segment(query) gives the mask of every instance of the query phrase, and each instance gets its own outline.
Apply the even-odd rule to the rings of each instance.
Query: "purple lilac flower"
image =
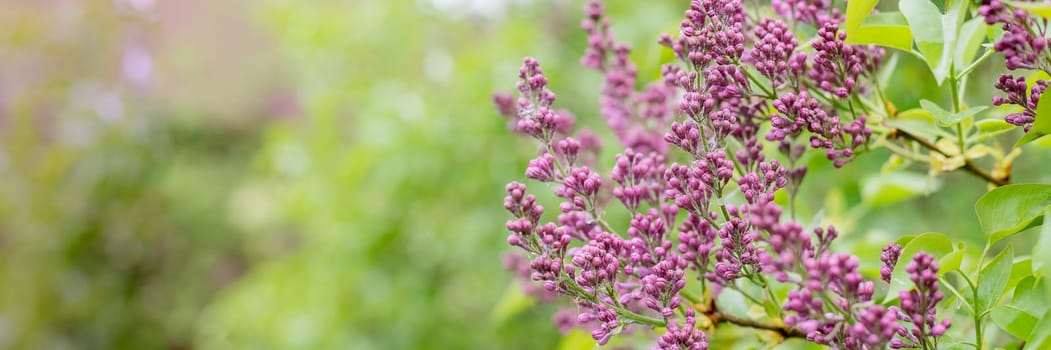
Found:
[[[513,246],[517,246],[522,248],[528,252],[536,254],[540,254],[540,248],[536,240],[532,235],[544,210],[542,206],[536,203],[536,197],[526,193],[526,185],[516,182],[512,182],[505,187],[508,194],[504,200],[504,208],[510,212],[515,218],[506,222],[506,229],[512,233],[508,238],[508,243]]]
[[[721,191],[732,177],[734,166],[731,160],[727,160],[724,152],[709,152],[701,159],[694,162],[692,166],[674,164],[665,172],[666,189],[665,195],[674,201],[678,207],[707,218],[710,200],[716,191]]]
[[[759,164],[759,171],[746,174],[737,178],[740,190],[749,204],[753,204],[761,202],[769,202],[773,200],[775,191],[784,187],[787,183],[786,173],[787,169],[779,164],[775,159],[768,162],[763,162]]]
[[[897,308],[886,308],[881,305],[871,305],[858,311],[856,316],[857,322],[847,328],[846,335],[844,342],[847,349],[884,349],[886,346],[902,328],[898,322]]]
[[[505,268],[513,272],[513,275],[523,280],[530,280],[532,274],[531,261],[525,256],[517,252],[508,252],[503,257],[503,264]],[[522,293],[542,302],[549,302],[555,300],[558,294],[532,283],[526,283],[522,284]]]
[[[846,31],[840,31],[839,24],[835,21],[826,21],[817,32],[818,38],[812,45],[815,52],[813,59],[813,65],[808,75],[820,89],[831,93],[840,98],[845,98],[855,91],[859,77],[864,71],[864,60],[857,47],[845,43]]]
[[[853,315],[854,306],[870,301],[874,288],[872,282],[865,281],[858,270],[858,257],[847,254],[826,252],[815,258],[807,258],[803,264],[807,277],[800,289],[789,292],[785,310],[795,313],[785,318],[786,324],[807,333],[807,339],[822,344],[844,347],[852,325],[847,322],[846,315]],[[832,292],[830,310],[819,295]],[[872,325],[864,325],[862,327],[868,329]]]
[[[704,153],[704,149],[699,147],[699,143],[701,138],[700,129],[696,123],[691,120],[682,123],[676,122],[672,122],[671,127],[671,131],[666,134],[664,138],[667,143],[675,146],[681,149],[695,158],[697,158]]]
[[[576,251],[571,260],[575,268],[575,282],[589,293],[597,293],[600,289],[612,286],[616,278],[620,267],[618,255],[619,246],[612,246],[606,242],[592,240]],[[618,242],[616,239],[610,242]]]
[[[690,9],[686,11],[684,20],[680,23],[680,34],[678,40],[673,40],[665,35],[660,42],[672,49],[681,60],[690,64],[694,70],[701,71],[713,62],[720,64],[729,64],[737,61],[741,56],[744,50],[744,26],[746,17],[742,2],[738,0],[723,1],[711,0],[692,0]]]
[[[597,321],[598,325],[592,332],[592,336],[599,345],[605,345],[621,325],[620,321],[615,311],[611,309],[602,303],[595,303],[584,301],[580,305],[590,310],[581,313],[578,317],[578,323],[588,323],[593,321]]]
[[[817,25],[820,19],[825,17],[831,6],[831,1],[827,0],[772,0],[771,5],[775,13],[784,18],[791,21],[795,21],[813,25]]]
[[[937,271],[938,267],[934,257],[929,254],[921,252],[905,267],[915,288],[908,291],[902,291],[899,295],[904,320],[913,325],[907,330],[903,329],[899,331],[900,338],[893,341],[890,346],[894,349],[916,347],[930,348],[934,338],[939,337],[951,326],[950,320],[937,321],[936,312],[936,306],[944,297],[938,289]]]
[[[545,153],[530,161],[526,170],[525,175],[528,178],[543,182],[552,181],[555,177],[555,165],[554,167],[555,160],[549,153]]]
[[[747,222],[739,217],[739,213],[734,208],[730,208],[730,219],[717,231],[721,241],[721,246],[717,248],[714,273],[709,276],[710,280],[724,284],[743,276],[757,272],[762,255],[756,245],[759,238],[758,232],[751,230]]]
[[[1025,92],[1028,90],[1025,78],[1020,76],[1016,77],[1007,74],[1003,74],[998,79],[994,87],[1006,93],[1006,96],[994,96],[992,102],[996,106],[1008,104],[1013,104],[1022,107],[1022,111],[1005,115],[1005,121],[1014,125],[1023,126],[1024,131],[1028,132],[1031,128],[1036,116],[1036,110],[1041,96],[1051,82],[1046,80],[1037,80],[1028,94]]]
[[[695,214],[691,213],[686,218],[679,229],[680,232],[678,236],[679,242],[678,250],[682,256],[694,269],[698,271],[698,279],[703,278],[709,270],[711,259],[711,253],[714,248],[715,240],[718,234],[716,229],[708,222]]]
[[[630,268],[625,269],[626,273],[631,274],[635,273],[635,267],[650,267],[667,258],[671,247],[671,242],[665,239],[667,227],[658,210],[651,208],[647,215],[638,214],[632,219],[628,233],[630,237],[629,244],[632,250],[629,256]]]
[[[704,350],[708,349],[708,345],[706,337],[701,331],[696,328],[695,312],[691,309],[687,309],[685,320],[681,326],[677,323],[673,322],[669,323],[667,332],[658,339],[657,344],[653,349],[658,350]]]
[[[752,51],[749,52],[749,60],[759,73],[771,80],[776,85],[780,84],[784,79],[787,73],[791,72],[789,61],[798,44],[797,40],[786,24],[771,18],[763,18],[755,29],[755,36],[757,40]]]
[[[891,243],[884,247],[880,256],[880,259],[882,263],[880,271],[881,280],[890,284],[893,271],[901,254],[902,248],[901,246],[895,243]]]
[[[774,224],[768,231],[769,235],[767,241],[772,253],[764,254],[761,260],[765,271],[772,272],[779,282],[786,282],[790,281],[789,273],[799,271],[802,267],[803,261],[813,258],[814,252],[810,236],[798,223],[792,222]]]
[[[578,325],[578,315],[575,310],[569,309],[559,309],[554,315],[552,319],[556,326],[562,334],[566,334],[570,332],[572,328]]]
[[[685,263],[679,255],[670,255],[652,267],[647,275],[642,278],[643,302],[648,308],[657,312],[666,319],[673,317],[675,309],[681,304],[677,293],[685,287],[684,271]]]
[[[566,134],[573,128],[574,118],[567,110],[552,110],[551,106],[557,96],[547,88],[547,80],[537,60],[531,57],[526,57],[519,73],[520,80],[516,85],[521,95],[514,103],[511,95],[502,93],[494,94],[493,101],[500,113],[509,118],[510,128],[516,132],[533,137],[544,142],[548,142],[557,134]]]
[[[664,158],[661,154],[654,152],[646,154],[636,152],[629,148],[624,154],[618,154],[616,158],[616,165],[612,172],[611,178],[620,185],[613,190],[613,195],[618,199],[633,213],[638,213],[640,203],[647,202],[654,206],[661,197],[663,185],[664,165]]]
[[[598,174],[586,167],[578,167],[573,169],[570,173],[555,190],[556,195],[567,200],[561,204],[560,208],[563,212],[578,211],[586,211],[594,209],[594,204],[600,188],[602,184],[602,179]]]
[[[590,0],[585,7],[585,18],[580,25],[588,33],[588,46],[581,60],[581,64],[585,66],[600,70],[604,69],[608,52],[613,45],[614,47],[614,41],[610,27],[609,21],[603,17],[605,9],[603,3],[597,0]]]

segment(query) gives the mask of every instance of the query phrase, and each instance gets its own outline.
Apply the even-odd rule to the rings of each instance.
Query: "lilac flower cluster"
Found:
[[[1022,111],[1006,115],[1005,120],[1009,123],[1018,126],[1022,126],[1024,131],[1029,132],[1036,117],[1036,112],[1040,97],[1047,88],[1051,81],[1045,80],[1037,80],[1031,89],[1028,88],[1024,77],[1015,77],[1005,74],[1000,76],[993,87],[1006,93],[1006,96],[994,96],[992,103],[997,106],[1004,105],[1015,105],[1022,107]],[[1027,95],[1026,90],[1030,90]]]
[[[891,347],[896,349],[905,348],[936,348],[936,344],[931,344],[933,338],[941,336],[951,325],[950,320],[937,321],[936,314],[936,304],[944,298],[943,294],[939,292],[937,276],[938,266],[933,256],[925,253],[919,253],[905,268],[917,289],[901,292],[899,297],[901,301],[901,310],[900,319],[912,325],[909,329],[902,328],[897,331],[901,338],[895,338],[891,343]]]
[[[575,322],[565,315],[557,317],[558,325],[589,327],[596,342],[603,345],[615,334],[637,325],[667,327],[657,342],[657,349],[707,349],[707,338],[697,327],[697,317],[794,334],[804,333],[809,340],[843,349],[870,349],[893,343],[914,344],[941,335],[933,313],[915,322],[900,315],[933,309],[935,303],[929,283],[917,288],[919,301],[899,310],[871,303],[875,283],[863,279],[856,256],[830,251],[838,232],[834,227],[806,229],[774,203],[776,191],[796,192],[807,170],[797,163],[807,146],[822,150],[835,167],[845,166],[868,143],[871,134],[864,115],[856,113],[853,101],[866,92],[865,83],[883,59],[881,49],[848,45],[838,23],[843,19],[827,1],[777,1],[774,8],[788,23],[766,17],[756,23],[748,21],[741,0],[692,0],[677,36],[663,35],[659,42],[673,51],[681,63],[663,66],[661,79],[640,93],[635,90],[637,74],[628,57],[628,47],[615,41],[600,1],[589,1],[582,26],[588,35],[588,49],[580,63],[605,74],[599,110],[623,147],[607,180],[588,163],[579,160],[592,143],[582,132],[574,135],[569,113],[552,112],[553,97],[537,61],[527,57],[519,76],[519,98],[501,94],[493,98],[500,112],[512,119],[512,129],[539,141],[540,153],[526,168],[525,177],[552,185],[561,202],[557,222],[542,223],[543,207],[517,182],[508,185],[505,207],[514,217],[507,222],[508,242],[529,255],[529,277],[547,291],[570,297],[579,308]],[[713,290],[732,289],[745,294],[744,284],[770,289],[769,278],[795,286],[784,301],[772,296],[754,299],[785,309],[784,326],[742,323],[724,315],[685,289],[691,270],[705,289],[702,298],[714,298]],[[611,195],[633,215],[623,237],[604,217],[603,207]],[[791,30],[801,23],[819,28],[812,58],[804,54]],[[908,333],[902,323],[918,326],[919,334]],[[763,152],[770,142],[777,144],[776,152]],[[761,125],[770,122],[767,134],[760,136]],[[765,81],[760,80],[744,65],[751,65]],[[883,260],[893,269],[897,256]],[[673,235],[679,214],[686,214]],[[670,153],[681,149],[683,158]]]
[[[585,66],[598,70],[605,75],[605,83],[602,89],[600,113],[622,143],[638,151],[664,153],[667,149],[666,143],[662,142],[660,130],[664,128],[673,115],[669,106],[675,92],[662,84],[652,84],[643,91],[639,92],[635,90],[637,70],[628,58],[632,48],[626,44],[617,42],[612,32],[608,19],[604,19],[604,6],[600,0],[590,0],[585,9],[586,16],[581,25],[588,35],[588,47],[580,62]]]
[[[1006,68],[1010,70],[1022,69],[1033,70],[1040,70],[1051,73],[1051,55],[1049,49],[1049,39],[1046,35],[1047,31],[1047,20],[1034,18],[1022,9],[1010,7],[1001,0],[984,0],[977,12],[984,17],[986,23],[990,25],[1000,24],[1004,32],[1001,38],[993,44],[993,49],[1003,54]],[[1022,111],[1005,115],[1006,122],[1022,127],[1026,133],[1030,130],[1035,119],[1035,112],[1040,96],[1051,82],[1044,80],[1036,80],[1032,85],[1031,91],[1027,94],[1027,85],[1024,77],[1017,77],[1007,74],[1002,74],[993,87],[1006,93],[1006,96],[995,96],[991,102],[995,105],[1013,104],[1021,107]]]

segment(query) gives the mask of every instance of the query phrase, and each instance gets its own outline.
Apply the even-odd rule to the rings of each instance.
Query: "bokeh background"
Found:
[[[491,91],[512,89],[522,56],[537,56],[550,76],[560,106],[575,112],[581,124],[600,132],[608,142],[602,157],[607,167],[617,151],[596,112],[601,76],[577,64],[586,39],[579,27],[583,0],[262,0],[258,1],[162,0],[6,0],[0,18],[0,349],[516,349],[591,348],[559,333],[550,321],[556,306],[533,304],[500,264],[505,250],[503,185],[521,175],[535,151],[530,142],[513,137],[490,105]],[[962,173],[929,179],[922,168],[888,177],[877,175],[887,153],[875,151],[835,173],[820,158],[812,163],[800,212],[844,227],[843,247],[857,246],[871,270],[881,244],[899,235],[941,230],[964,240],[981,240],[972,206],[985,184]],[[609,11],[619,38],[632,44],[642,81],[654,79],[667,55],[653,43],[660,32],[675,32],[686,1],[609,0]],[[887,85],[891,99],[903,110],[944,95],[920,63],[905,56]],[[1051,181],[1048,151],[1036,147],[1016,162],[1016,182]],[[1001,63],[992,60],[967,95],[972,104],[988,104],[990,72]],[[624,213],[612,212],[613,222],[626,223]]]

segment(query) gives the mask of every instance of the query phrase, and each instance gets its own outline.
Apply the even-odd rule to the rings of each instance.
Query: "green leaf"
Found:
[[[1041,94],[1041,98],[1038,103],[1035,120],[1032,127],[1023,137],[1019,139],[1015,145],[1017,147],[1028,143],[1047,135],[1051,135],[1051,96],[1048,96],[1051,89],[1045,91]]]
[[[910,240],[904,245],[897,265],[893,271],[890,286],[885,301],[898,298],[899,292],[912,288],[912,283],[909,279],[908,274],[905,270],[905,266],[920,252],[925,252],[939,259],[953,252],[954,248],[952,241],[944,233],[930,232],[919,235]]]
[[[935,191],[940,187],[940,181],[928,182],[927,176],[921,174],[906,172],[893,172],[889,173],[869,176],[862,181],[862,197],[864,202],[874,207],[893,204],[916,196]]]
[[[952,137],[936,125],[936,121],[931,112],[921,109],[912,109],[897,114],[894,118],[886,120],[885,125],[906,131],[911,134],[927,140],[933,141],[939,137]]]
[[[861,26],[857,27],[852,30],[848,28],[846,42],[850,44],[873,44],[897,49],[912,53],[912,34],[905,18],[900,12],[884,12],[867,16],[863,21]]]
[[[1009,279],[1014,256],[1012,246],[1008,245],[1005,249],[984,267],[980,271],[977,283],[977,300],[975,300],[976,311],[980,313],[991,308],[999,299],[1003,295]]]
[[[964,250],[958,250],[944,256],[938,261],[939,269],[938,274],[941,275],[957,270],[958,270],[962,262],[964,255]]]
[[[1051,206],[1051,184],[1013,184],[997,188],[980,197],[975,205],[976,212],[983,230],[990,242],[994,242],[1018,232],[1028,226],[1034,219],[1043,214],[1044,209]]]
[[[567,334],[563,336],[558,345],[558,350],[590,350],[596,348],[596,343],[589,333],[579,328],[575,328]]]
[[[908,27],[895,25],[876,25],[874,26],[864,26],[854,33],[848,34],[846,42],[851,44],[858,45],[870,44],[898,49],[904,51],[911,51],[912,42],[911,35]]]
[[[1046,224],[1041,229],[1038,240],[1033,249],[1032,254],[1032,269],[1034,274],[1046,278],[1051,278],[1051,254],[1047,253],[1051,251],[1051,208],[1047,208],[1044,213],[1043,220]]]
[[[938,44],[938,51],[934,53],[940,56],[941,52],[941,44],[944,38],[941,18],[942,14],[938,8],[933,2],[926,0],[899,0],[899,9],[906,19],[915,40],[926,57],[927,52],[923,51],[922,44]]]
[[[947,111],[942,108],[938,104],[931,101],[925,99],[921,99],[920,104],[923,109],[931,113],[935,120],[940,121],[948,119],[951,112]]]
[[[879,0],[857,0],[848,2],[845,23],[845,29],[847,33],[848,40],[853,33],[863,24],[865,20],[871,13],[878,1]]]
[[[911,33],[920,52],[939,85],[941,85],[948,74],[949,54],[952,50],[952,43],[955,39],[954,34],[947,33],[946,28],[954,31],[955,27],[948,23],[953,20],[943,17],[937,6],[929,0],[899,0],[899,9],[906,19]]]
[[[1051,348],[1051,311],[1049,311],[1044,313],[1043,317],[1037,322],[1031,334],[1026,339],[1026,349],[1046,349]]]
[[[978,129],[978,134],[974,137],[976,141],[980,142],[1003,133],[1013,130],[1016,126],[1000,119],[985,119],[976,122],[975,125]]]
[[[1051,19],[1051,4],[1047,3],[1037,2],[1029,3],[1031,2],[1021,2],[1017,1],[1005,0],[1004,2],[1012,6],[1013,7],[1022,9],[1030,13],[1049,19]]]
[[[1032,260],[1030,256],[1022,256],[1015,259],[1012,266],[1007,289],[1010,289],[1014,287],[1023,279],[1027,277],[1031,277],[1033,275]]]
[[[998,305],[990,310],[990,316],[995,324],[1012,335],[1019,338],[1023,338],[1031,333],[1039,318],[1028,312],[1023,309],[1010,305]]]
[[[1041,315],[1048,310],[1048,306],[1044,289],[1046,288],[1045,283],[1046,279],[1037,279],[1033,276],[1028,276],[1019,282],[1015,289],[1012,299],[1011,304],[1034,315]]]
[[[930,112],[937,122],[938,126],[946,127],[954,125],[965,118],[972,116],[989,108],[988,106],[976,106],[956,113],[952,113],[943,109],[937,104],[928,100],[922,99],[920,103],[924,110]]]
[[[961,29],[959,34],[959,38],[956,44],[954,61],[957,70],[961,70],[969,65],[974,59],[985,38],[986,28],[987,26],[982,17],[975,17],[965,23]]]

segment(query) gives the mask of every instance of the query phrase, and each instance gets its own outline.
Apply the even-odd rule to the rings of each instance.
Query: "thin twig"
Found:
[[[980,168],[970,160],[965,158],[964,170],[987,181],[997,186],[1003,186],[1009,184],[1009,177],[1002,178],[998,178],[986,171]],[[911,134],[898,128],[897,133],[906,138],[915,141],[923,146],[948,158],[953,156],[948,154],[929,141]]]

